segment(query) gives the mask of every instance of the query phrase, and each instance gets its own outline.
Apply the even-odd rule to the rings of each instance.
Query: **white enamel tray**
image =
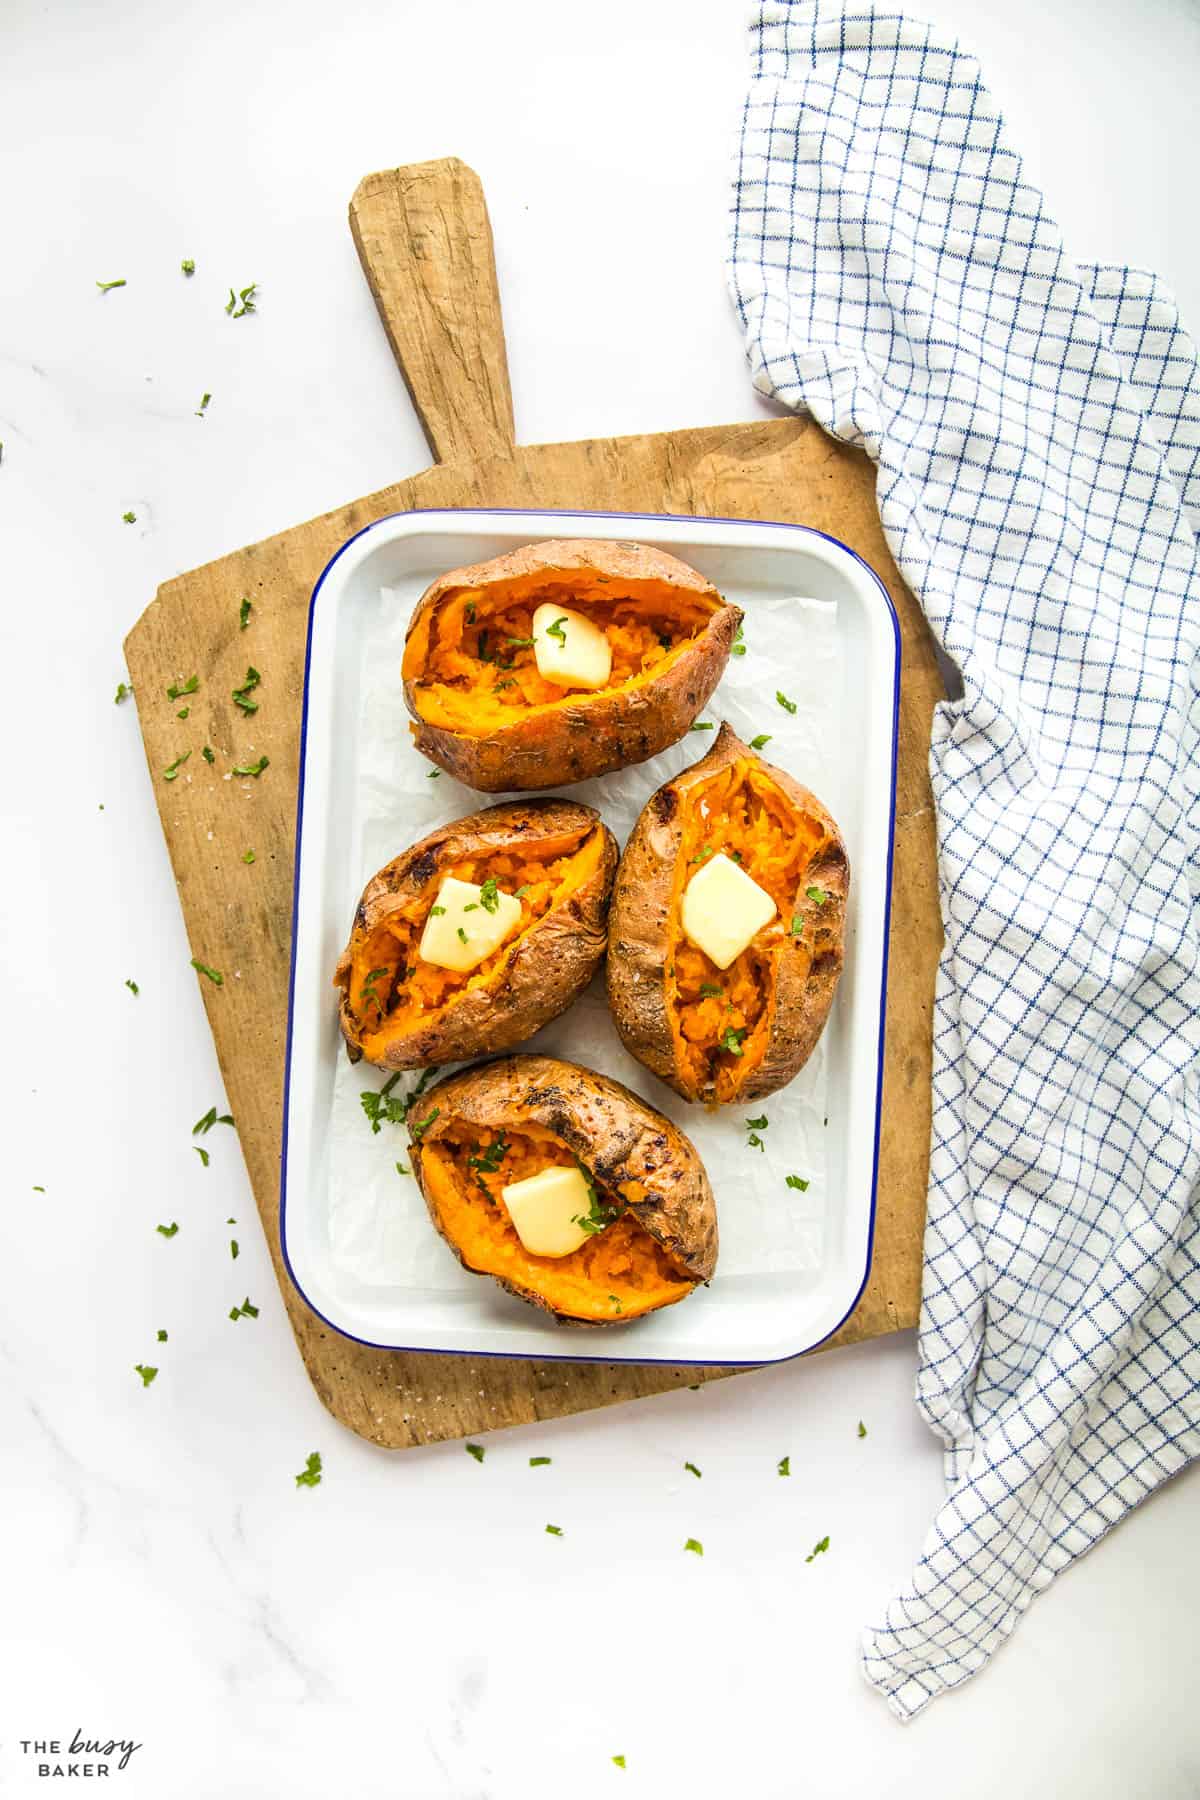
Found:
[[[778,1360],[809,1350],[836,1330],[855,1306],[869,1270],[878,1160],[899,673],[899,631],[891,603],[876,575],[846,546],[807,527],[652,515],[499,511],[429,511],[386,517],[351,539],[327,566],[312,595],[305,673],[281,1183],[281,1230],[284,1255],[293,1280],[312,1308],[340,1333],[385,1348],[582,1360],[740,1365]],[[331,979],[362,885],[374,870],[351,822],[369,720],[360,692],[364,644],[382,605],[400,607],[405,622],[419,594],[439,573],[540,539],[575,536],[633,540],[658,546],[695,566],[746,613],[747,640],[753,642],[756,604],[793,596],[838,602],[833,674],[839,704],[820,794],[843,828],[853,873],[843,974],[821,1047],[826,1060],[825,1209],[819,1257],[812,1267],[723,1275],[720,1264],[710,1287],[639,1322],[596,1330],[563,1328],[486,1279],[460,1274],[443,1245],[448,1276],[435,1285],[363,1277],[340,1264],[330,1242],[331,1108],[341,1046]],[[389,1128],[373,1141],[389,1166],[408,1151],[403,1132]],[[446,818],[494,801],[458,790]],[[639,1090],[662,1106],[671,1096],[643,1070]],[[788,670],[768,663],[767,683],[787,687]],[[404,1230],[433,1234],[429,1222],[414,1212]],[[745,1180],[762,1180],[762,1164],[747,1157]],[[398,835],[394,855],[430,827]],[[737,1203],[716,1184],[718,1214]],[[397,663],[393,705],[405,716]],[[705,713],[720,718],[720,686]],[[695,757],[712,742],[697,738]]]

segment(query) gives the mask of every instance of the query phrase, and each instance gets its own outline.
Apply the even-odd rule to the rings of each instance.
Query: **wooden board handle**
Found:
[[[359,256],[398,364],[437,462],[511,454],[515,429],[491,229],[481,184],[475,172],[456,157],[369,174],[359,185],[350,201],[349,221]]]

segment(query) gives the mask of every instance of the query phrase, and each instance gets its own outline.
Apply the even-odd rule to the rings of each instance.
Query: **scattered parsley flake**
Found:
[[[132,695],[133,691],[132,685],[128,685],[123,681],[118,683],[114,699],[114,703],[119,705]]]
[[[375,1135],[380,1131],[382,1123],[401,1124],[406,1121],[409,1110],[432,1078],[434,1069],[423,1071],[411,1092],[405,1096],[393,1095],[392,1091],[401,1077],[399,1070],[391,1075],[380,1090],[363,1090],[360,1095],[360,1103]]]
[[[236,1260],[240,1254],[239,1249],[238,1241],[230,1239],[230,1243],[231,1259]]]
[[[233,700],[245,714],[252,714],[258,710],[258,703],[249,698],[251,692],[261,684],[261,674],[252,666],[248,666],[244,682],[242,686],[231,691]]]
[[[482,1463],[485,1456],[485,1451],[483,1446],[475,1443],[468,1442],[463,1445],[466,1453],[474,1458],[477,1462]]]
[[[243,854],[241,858],[243,863],[249,865],[254,863],[256,859],[254,849],[248,849]]]
[[[122,521],[131,524],[136,522],[136,514],[132,511],[127,511],[122,514]]]
[[[702,732],[714,729],[713,722],[702,721],[700,722],[695,722],[688,728],[692,732]]]
[[[401,1161],[396,1161],[395,1166],[396,1172],[402,1176],[411,1176],[412,1170]]]
[[[457,935],[460,941],[465,945],[468,941],[466,930],[461,926],[457,928]]]
[[[314,1487],[322,1481],[322,1460],[319,1452],[314,1452],[307,1455],[305,1471],[295,1476],[295,1482],[298,1487]]]
[[[702,998],[713,997],[721,998],[722,994],[722,990],[718,985],[711,983],[702,983],[699,991]]]
[[[430,908],[430,917],[444,916],[447,910],[445,906],[435,904]]]
[[[163,770],[163,779],[169,782],[176,779],[180,768],[190,757],[191,752],[189,750],[180,754],[173,763]]]
[[[251,777],[258,777],[269,765],[269,760],[264,754],[254,765],[236,765],[231,773],[235,775]]]
[[[200,686],[198,674],[193,674],[182,684],[174,683],[166,688],[166,696],[169,700],[174,701],[195,693]]]
[[[239,611],[239,628],[243,631],[248,628],[252,607],[252,603],[249,598],[244,596],[241,601]]]
[[[759,734],[750,741],[750,747],[757,752],[762,750],[771,739],[772,734]]]
[[[159,1342],[164,1342],[168,1341],[168,1334],[167,1329],[159,1328],[156,1335]]]
[[[481,886],[479,903],[484,910],[492,914],[497,913],[499,906],[499,893],[496,881],[493,877],[488,877]]]
[[[562,615],[547,627],[546,635],[559,641],[564,649],[566,645],[566,636],[562,628],[567,622],[567,615]]]
[[[156,1225],[156,1232],[168,1239],[173,1238],[178,1232],[180,1228],[177,1222],[173,1222],[168,1226],[161,1224]]]
[[[149,1386],[157,1376],[158,1371],[157,1367],[139,1363],[135,1366],[135,1371],[140,1375],[144,1388]]]
[[[702,1557],[704,1553],[702,1544],[699,1540],[689,1537],[685,1542],[684,1549]]]
[[[222,973],[210,967],[197,959],[193,958],[190,965],[198,972],[202,974],[217,986],[223,986],[224,977]]]
[[[229,299],[224,309],[227,314],[236,319],[256,311],[255,299],[257,283],[252,283],[236,293],[232,286],[229,292]]]
[[[806,895],[819,907],[824,906],[830,897],[828,893],[817,886],[811,886],[806,889]]]
[[[611,1759],[615,1765],[622,1769],[626,1769],[626,1758],[624,1754],[614,1754]]]
[[[252,1303],[247,1296],[240,1307],[236,1305],[232,1308],[229,1316],[231,1320],[236,1321],[243,1317],[255,1318],[259,1317],[259,1308]]]
[[[786,1185],[791,1188],[801,1192],[806,1192],[810,1185],[809,1180],[790,1173],[786,1178]]]
[[[800,915],[793,915],[789,935],[792,939],[797,939],[801,937],[803,930],[803,917]]]
[[[702,1473],[696,1465],[689,1461],[685,1461],[684,1466],[685,1471],[691,1472],[697,1478],[702,1478]]]
[[[196,416],[203,418],[212,398],[211,394],[206,392],[201,399],[200,405],[196,412]]]
[[[45,1187],[40,1185],[34,1185],[32,1192],[33,1191],[45,1194]]]
[[[791,714],[795,715],[798,709],[796,704],[780,691],[777,691],[776,696],[778,704]]]
[[[743,624],[739,623],[731,649],[731,654],[739,657],[746,654],[746,647],[743,636]]]
[[[711,845],[703,845],[698,851],[690,860],[691,864],[701,863],[716,853],[714,849]]]
[[[789,1477],[791,1473],[790,1468],[790,1456],[786,1455],[779,1460],[777,1467],[777,1474],[782,1477]]]
[[[560,1537],[564,1535],[562,1527],[552,1524],[547,1524],[544,1531],[548,1534]]]
[[[747,1118],[745,1123],[749,1133],[748,1146],[765,1150],[765,1144],[760,1134],[768,1128],[769,1120],[765,1114],[755,1118]]]
[[[434,768],[427,772],[427,778],[432,779],[439,778],[442,772],[440,769]]]
[[[748,1028],[739,1029],[729,1026],[725,1031],[719,1042],[718,1048],[740,1058],[744,1054],[742,1043],[747,1033]]]
[[[214,1106],[193,1126],[192,1135],[206,1133],[217,1121],[216,1107]]]
[[[528,637],[523,637],[507,636],[504,641],[507,644],[514,647],[530,647],[534,645],[535,640],[532,636]]]
[[[114,289],[123,288],[127,283],[126,278],[121,278],[109,281],[96,281],[95,285],[103,294]]]
[[[210,1157],[208,1152],[203,1146],[192,1146],[196,1154],[200,1157],[203,1167],[207,1168],[210,1163]]]
[[[432,1124],[440,1115],[440,1108],[435,1106],[423,1120],[416,1121],[409,1126],[410,1134],[414,1141],[419,1141],[424,1134]]]
[[[857,1435],[859,1439],[863,1439],[867,1437],[868,1433],[864,1423],[860,1418],[857,1428]]]
[[[131,979],[126,979],[125,985],[133,995],[137,996],[140,990],[137,982]]]
[[[205,745],[202,750],[202,755],[205,761],[210,765],[214,764],[215,760],[214,754],[210,746]]]
[[[474,624],[476,617],[476,608],[473,602],[466,602],[464,609],[464,619],[467,624]]]
[[[551,1464],[552,1460],[549,1456],[537,1456],[529,1458],[529,1466],[534,1467],[545,1466]]]
[[[194,259],[186,258],[181,261],[181,271],[186,277],[190,277],[194,275],[196,266]]]
[[[817,1555],[828,1551],[830,1543],[830,1537],[826,1535],[814,1545],[812,1552],[806,1558],[806,1563],[811,1563]]]

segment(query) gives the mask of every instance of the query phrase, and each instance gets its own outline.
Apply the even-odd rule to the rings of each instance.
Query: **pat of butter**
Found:
[[[418,953],[424,961],[457,972],[468,972],[485,960],[509,937],[522,918],[523,910],[520,899],[496,889],[494,911],[484,906],[481,886],[450,877],[443,882],[425,925]]]
[[[554,684],[595,690],[606,686],[611,674],[612,652],[605,634],[584,616],[550,603],[544,603],[534,610],[532,623],[536,664],[540,675]]]
[[[763,927],[778,915],[774,901],[739,865],[721,852],[710,857],[690,880],[681,900],[681,923],[685,936],[721,970],[728,968]]]
[[[525,1249],[532,1255],[556,1258],[572,1254],[591,1234],[576,1221],[591,1212],[591,1201],[587,1182],[579,1169],[565,1166],[551,1166],[532,1176],[502,1188],[502,1197]]]

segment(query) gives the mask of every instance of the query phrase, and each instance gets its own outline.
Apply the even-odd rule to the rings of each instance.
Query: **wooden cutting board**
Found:
[[[517,447],[490,227],[479,179],[460,161],[449,159],[367,176],[350,202],[350,226],[382,319],[438,466],[164,584],[125,641],[148,763],[195,959],[223,974],[222,986],[198,977],[272,1259],[302,1357],[317,1394],[338,1420],[380,1446],[402,1447],[575,1412],[728,1374],[726,1370],[384,1353],[339,1336],[312,1313],[290,1282],[279,1250],[278,1191],[302,673],[309,595],[323,567],[347,537],[381,515],[418,508],[509,506],[712,515],[806,523],[851,544],[881,576],[896,605],[902,631],[902,686],[882,1144],[872,1273],[857,1309],[831,1342],[848,1343],[911,1325],[917,1320],[929,1133],[932,992],[940,939],[933,814],[927,772],[931,709],[943,692],[929,632],[886,549],[876,512],[871,464],[800,418],[565,444]],[[258,712],[244,716],[230,698],[250,663],[262,673]],[[184,722],[165,689],[195,674],[201,679]],[[265,754],[270,765],[257,779],[232,773]],[[169,783],[163,773],[185,749],[191,754]],[[243,597],[253,604],[246,630],[238,618]]]

